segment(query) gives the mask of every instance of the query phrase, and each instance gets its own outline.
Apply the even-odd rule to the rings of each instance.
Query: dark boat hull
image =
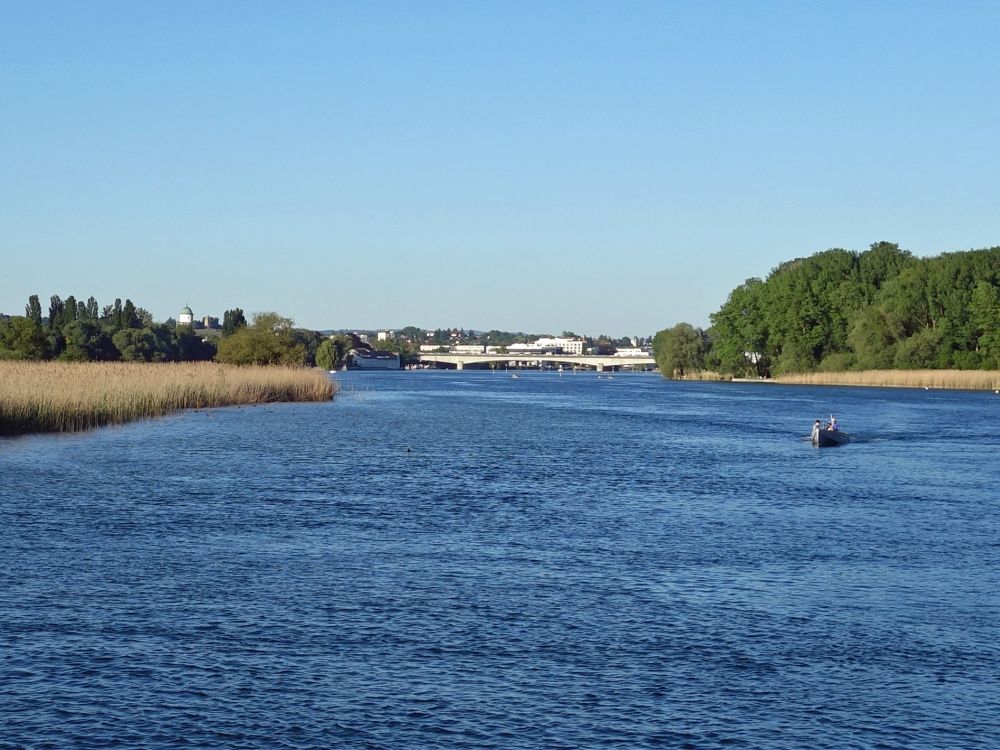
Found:
[[[846,433],[836,430],[829,430],[821,429],[813,432],[812,439],[813,446],[818,447],[830,447],[842,445],[850,442],[850,438]]]

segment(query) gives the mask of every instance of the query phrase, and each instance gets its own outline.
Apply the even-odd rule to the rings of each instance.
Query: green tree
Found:
[[[895,346],[902,333],[896,321],[886,316],[876,307],[872,306],[861,311],[855,318],[849,336],[849,343],[855,354],[858,369],[891,369],[895,354]]]
[[[1000,367],[1000,337],[995,313],[1000,286],[1000,247],[916,259],[893,243],[879,242],[860,254],[834,249],[779,264],[764,281],[751,280],[734,291],[713,318],[712,355],[726,371],[784,372],[823,369],[909,367]]]
[[[858,260],[857,285],[860,292],[860,308],[873,304],[880,290],[885,283],[899,275],[903,269],[915,262],[911,252],[900,250],[898,244],[883,241],[871,245],[869,250],[861,254]]]
[[[1,343],[7,357],[18,359],[25,359],[38,360],[46,357],[48,349],[48,341],[41,325],[29,317],[14,316],[7,321],[3,328]]]
[[[972,293],[970,303],[970,317],[982,368],[989,369],[1000,368],[1000,287],[981,279],[977,283]]]
[[[120,353],[113,343],[110,335],[96,322],[86,318],[81,318],[63,327],[63,334],[65,341],[65,348],[58,357],[63,360],[76,361],[112,361],[120,358]]]
[[[842,249],[832,249],[782,264],[771,273],[765,283],[762,309],[769,350],[766,354],[770,360],[775,373],[813,370],[824,359],[846,351],[850,316],[862,306],[862,296],[857,283],[859,259],[857,255]]]
[[[75,296],[71,295],[66,298],[65,303],[63,318],[59,327],[63,327],[67,324],[76,320],[78,316],[78,307]]]
[[[50,297],[50,302],[48,320],[48,326],[50,331],[58,330],[62,322],[62,315],[65,309],[63,301],[57,294]]]
[[[281,362],[285,352],[278,338],[274,334],[258,330],[251,327],[246,327],[237,330],[231,335],[220,340],[215,358],[218,362],[240,365],[266,365],[277,364]]]
[[[173,329],[165,326],[166,330],[175,330],[177,358],[182,361],[207,361],[212,359],[217,351],[215,344],[207,338],[203,338],[196,334],[191,326],[178,326]]]
[[[671,328],[659,331],[653,338],[653,354],[660,372],[667,378],[681,378],[690,373],[704,369],[708,350],[708,340],[704,332],[686,323],[680,323]]]
[[[735,375],[764,377],[770,373],[770,360],[768,350],[768,330],[765,319],[764,296],[764,282],[757,278],[750,278],[731,292],[726,302],[719,311],[711,316],[713,327],[713,353],[723,371]]]
[[[246,327],[247,323],[243,310],[240,308],[235,308],[230,310],[226,310],[223,315],[222,332],[222,337],[227,337],[233,334],[237,329]]]
[[[852,341],[858,348],[858,366],[868,365],[873,355],[883,361],[889,357],[894,367],[918,368],[923,367],[948,368],[990,367],[993,360],[990,331],[991,290],[1000,277],[1000,248],[947,254],[912,262],[903,267],[898,276],[884,284],[870,307],[858,318]],[[857,340],[860,333],[866,333],[869,346]]]
[[[136,308],[130,299],[126,299],[125,303],[122,309],[120,328],[139,328],[140,326],[138,317],[136,313]]]
[[[309,366],[314,366],[316,362],[315,358],[318,347],[324,339],[318,332],[292,327],[288,333],[287,340],[294,346],[301,347],[304,353],[302,364]],[[297,361],[293,364],[299,364]]]
[[[141,307],[137,307],[134,312],[136,324],[136,327],[152,327],[154,324],[154,319],[152,313]]]
[[[119,352],[123,361],[144,362],[155,361],[156,356],[160,351],[156,337],[150,329],[125,328],[114,333],[112,340]]]
[[[898,369],[922,369],[942,366],[939,360],[941,351],[942,337],[942,332],[939,328],[928,327],[901,341],[896,347],[893,364]]]
[[[320,343],[317,349],[315,357],[316,365],[320,368],[326,370],[335,370],[339,365],[338,355],[336,347],[332,339],[328,338]]]
[[[25,316],[41,327],[43,322],[41,305],[40,303],[39,296],[36,294],[30,296],[28,304],[26,308]]]
[[[274,312],[256,313],[250,326],[240,328],[220,341],[215,359],[224,363],[243,365],[269,365],[273,364],[294,365],[305,365],[307,361],[308,351],[306,346],[296,338],[293,328],[293,321]]]

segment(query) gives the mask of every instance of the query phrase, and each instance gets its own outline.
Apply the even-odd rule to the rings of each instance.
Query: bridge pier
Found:
[[[464,361],[460,360],[456,362],[456,369],[459,370],[464,370]]]

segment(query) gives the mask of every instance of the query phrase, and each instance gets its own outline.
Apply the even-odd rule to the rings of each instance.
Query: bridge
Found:
[[[561,365],[580,368],[594,369],[598,371],[612,370],[627,367],[634,369],[655,368],[655,359],[651,356],[578,355],[560,354],[512,353],[502,354],[476,354],[423,352],[418,355],[419,362],[448,365],[462,371],[467,365],[505,365],[513,367],[526,366],[526,363]]]

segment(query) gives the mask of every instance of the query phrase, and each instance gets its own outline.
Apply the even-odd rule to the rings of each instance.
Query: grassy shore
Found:
[[[715,371],[705,370],[693,371],[685,373],[683,380],[700,381],[722,381],[730,379]]]
[[[0,436],[40,432],[69,432],[163,415],[180,409],[295,401],[327,401],[333,397],[334,387],[325,372],[298,368],[260,367],[238,367],[209,363],[145,364],[137,363],[77,363],[0,361]]]
[[[776,377],[775,382],[791,384],[924,388],[958,389],[971,390],[1000,390],[1000,371],[962,370],[870,370],[868,371],[790,374]]]

